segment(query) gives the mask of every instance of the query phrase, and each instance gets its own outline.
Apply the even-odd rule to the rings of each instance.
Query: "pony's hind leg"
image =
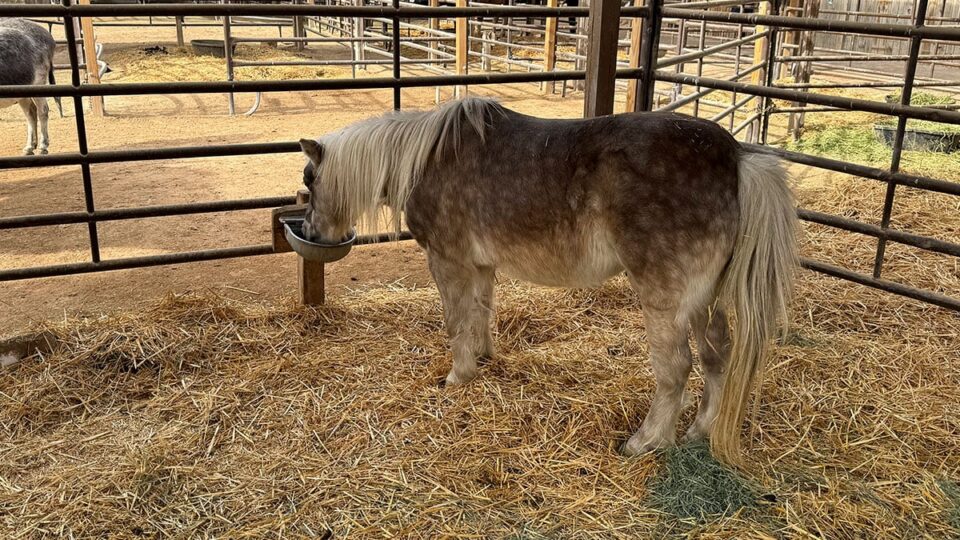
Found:
[[[718,309],[712,311],[705,309],[698,313],[692,322],[693,331],[696,338],[704,382],[703,396],[695,419],[686,432],[685,439],[690,441],[702,439],[710,434],[712,425],[717,415],[724,379],[724,375],[730,352],[730,340],[728,322],[725,311]]]
[[[677,422],[681,412],[685,386],[692,367],[692,358],[688,338],[688,325],[678,304],[668,306],[660,302],[655,303],[645,302],[643,306],[647,329],[652,367],[656,380],[656,391],[648,412],[640,428],[623,447],[623,452],[628,455],[638,455],[657,449],[675,445]]]
[[[37,125],[38,150],[40,154],[48,154],[49,142],[48,126],[49,108],[47,98],[35,98],[34,103]]]
[[[483,317],[478,295],[481,275],[477,268],[430,253],[428,259],[430,269],[439,290],[443,307],[444,317],[453,355],[453,366],[446,378],[446,383],[453,385],[468,382],[477,375],[477,359],[481,350],[483,335],[480,327],[487,320]]]
[[[479,316],[475,319],[478,327],[477,331],[481,337],[479,356],[486,359],[492,359],[495,355],[495,346],[491,330],[492,321],[495,310],[495,271],[493,267],[483,267],[478,269],[479,273],[477,285],[477,289]]]

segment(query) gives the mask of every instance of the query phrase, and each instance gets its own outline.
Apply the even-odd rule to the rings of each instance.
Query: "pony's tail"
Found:
[[[737,315],[733,331],[730,359],[720,400],[718,416],[712,428],[711,450],[719,460],[732,464],[739,464],[741,456],[740,434],[751,392],[756,380],[762,377],[765,357],[770,340],[778,329],[786,334],[787,307],[792,291],[793,274],[798,262],[796,233],[797,221],[794,199],[787,182],[787,174],[776,157],[741,151],[738,166],[739,225],[732,255],[722,277],[719,292],[720,300]]]
[[[50,85],[55,85],[56,83],[54,72],[54,68],[52,63],[52,61],[48,71],[48,81]],[[54,99],[57,105],[60,117],[63,118],[63,112],[61,100],[61,96],[54,96],[53,100]]]

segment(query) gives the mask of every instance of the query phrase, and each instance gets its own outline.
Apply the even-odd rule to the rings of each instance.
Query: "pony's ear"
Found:
[[[322,144],[317,141],[308,139],[300,139],[299,143],[303,152],[315,166],[320,164],[324,151]]]

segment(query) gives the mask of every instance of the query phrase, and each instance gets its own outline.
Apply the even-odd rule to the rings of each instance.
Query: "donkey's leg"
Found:
[[[481,267],[479,271],[477,289],[479,314],[477,318],[481,340],[479,356],[488,359],[495,358],[495,346],[491,330],[492,320],[495,313],[495,270],[491,267]]]
[[[18,102],[26,119],[27,127],[27,142],[23,149],[24,155],[33,155],[36,144],[36,128],[37,118],[35,105],[32,99],[28,98],[19,100]]]
[[[717,415],[726,366],[729,359],[730,341],[727,318],[724,311],[718,309],[713,311],[703,310],[695,316],[692,325],[697,342],[704,381],[703,395],[696,418],[685,434],[685,440],[698,440],[709,435],[713,423]]]
[[[40,154],[48,154],[49,143],[48,122],[49,108],[47,98],[36,98],[34,101],[37,117],[37,128],[39,132],[38,150]]]
[[[644,315],[646,322],[651,360],[657,386],[650,408],[640,428],[624,446],[623,452],[628,455],[638,455],[660,448],[675,445],[675,430],[681,411],[685,385],[692,367],[692,355],[689,347],[688,334],[688,322],[680,318],[681,312],[677,305],[667,307],[661,302],[651,303],[647,301],[644,305]]]
[[[480,347],[480,337],[477,331],[479,315],[477,296],[478,273],[476,269],[455,261],[430,255],[428,259],[430,269],[439,290],[443,306],[444,317],[453,355],[453,366],[445,381],[451,385],[469,382],[477,375],[477,358]]]

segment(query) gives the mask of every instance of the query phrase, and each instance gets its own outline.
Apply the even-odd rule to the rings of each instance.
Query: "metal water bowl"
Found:
[[[350,231],[348,239],[340,243],[332,244],[314,242],[304,238],[303,227],[304,217],[286,217],[281,219],[284,229],[284,234],[287,241],[296,253],[306,260],[328,263],[342,259],[349,253],[356,240],[356,231]]]
[[[225,57],[225,44],[224,40],[203,39],[197,39],[195,40],[191,40],[191,46],[194,52],[199,55],[208,55],[221,58]],[[231,54],[235,53],[236,49],[236,43],[231,48]]]

